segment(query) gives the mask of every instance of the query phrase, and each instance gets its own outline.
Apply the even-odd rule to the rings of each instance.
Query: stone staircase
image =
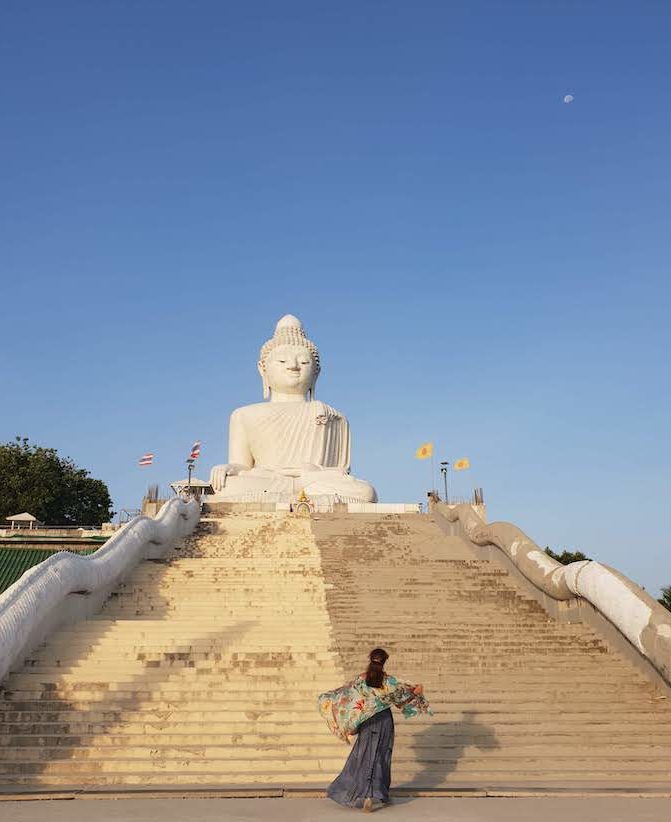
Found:
[[[98,617],[59,631],[6,681],[0,700],[0,782],[6,790],[172,788],[323,788],[339,770],[349,749],[329,734],[315,707],[317,694],[345,681],[364,668],[368,649],[381,644],[392,653],[387,669],[404,680],[423,682],[436,714],[406,722],[398,714],[393,785],[430,790],[477,788],[668,789],[671,785],[671,705],[642,674],[586,626],[556,623],[496,564],[476,559],[462,539],[444,536],[429,516],[320,515],[310,520],[283,514],[245,514],[205,517],[197,531],[161,562],[145,561],[114,594]]]

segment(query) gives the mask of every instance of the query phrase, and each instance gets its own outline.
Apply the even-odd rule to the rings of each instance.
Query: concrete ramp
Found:
[[[671,707],[645,675],[585,625],[557,623],[498,564],[478,558],[459,536],[444,536],[430,515],[318,515],[311,519],[282,514],[241,513],[203,518],[197,532],[173,549],[165,561],[145,561],[113,595],[99,616],[59,631],[6,680],[0,703],[0,781],[6,791],[168,789],[262,790],[323,789],[341,767],[349,749],[329,734],[316,709],[316,695],[363,671],[369,649],[380,644],[392,653],[387,669],[402,678],[423,683],[436,715],[407,721],[398,715],[393,785],[411,790],[564,789],[663,790],[671,788]]]

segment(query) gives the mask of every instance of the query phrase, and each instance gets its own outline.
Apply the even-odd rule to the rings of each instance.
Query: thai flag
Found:
[[[196,459],[200,456],[201,446],[201,441],[196,441],[193,445],[191,450],[190,457],[192,459]]]
[[[145,453],[138,461],[139,466],[144,467],[149,466],[153,463],[154,453]]]

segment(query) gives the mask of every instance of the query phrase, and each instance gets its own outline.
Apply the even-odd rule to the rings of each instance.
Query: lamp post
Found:
[[[192,473],[194,469],[195,459],[193,458],[188,458],[186,461],[188,473],[188,482],[189,494],[191,491],[191,479]]]
[[[448,503],[448,482],[447,478],[449,462],[447,461],[441,461],[440,466],[440,470],[444,480],[445,502]]]

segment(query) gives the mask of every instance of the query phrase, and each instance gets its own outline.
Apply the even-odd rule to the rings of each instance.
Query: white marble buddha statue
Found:
[[[217,500],[261,501],[266,493],[269,499],[291,501],[303,490],[310,498],[326,496],[344,501],[376,502],[377,494],[371,485],[350,475],[350,434],[348,420],[332,407],[315,399],[315,384],[320,372],[320,360],[317,348],[306,336],[300,321],[292,315],[285,315],[277,324],[274,336],[261,347],[258,369],[262,379],[265,402],[240,407],[231,414],[229,426],[229,462],[212,468],[210,479]]]

